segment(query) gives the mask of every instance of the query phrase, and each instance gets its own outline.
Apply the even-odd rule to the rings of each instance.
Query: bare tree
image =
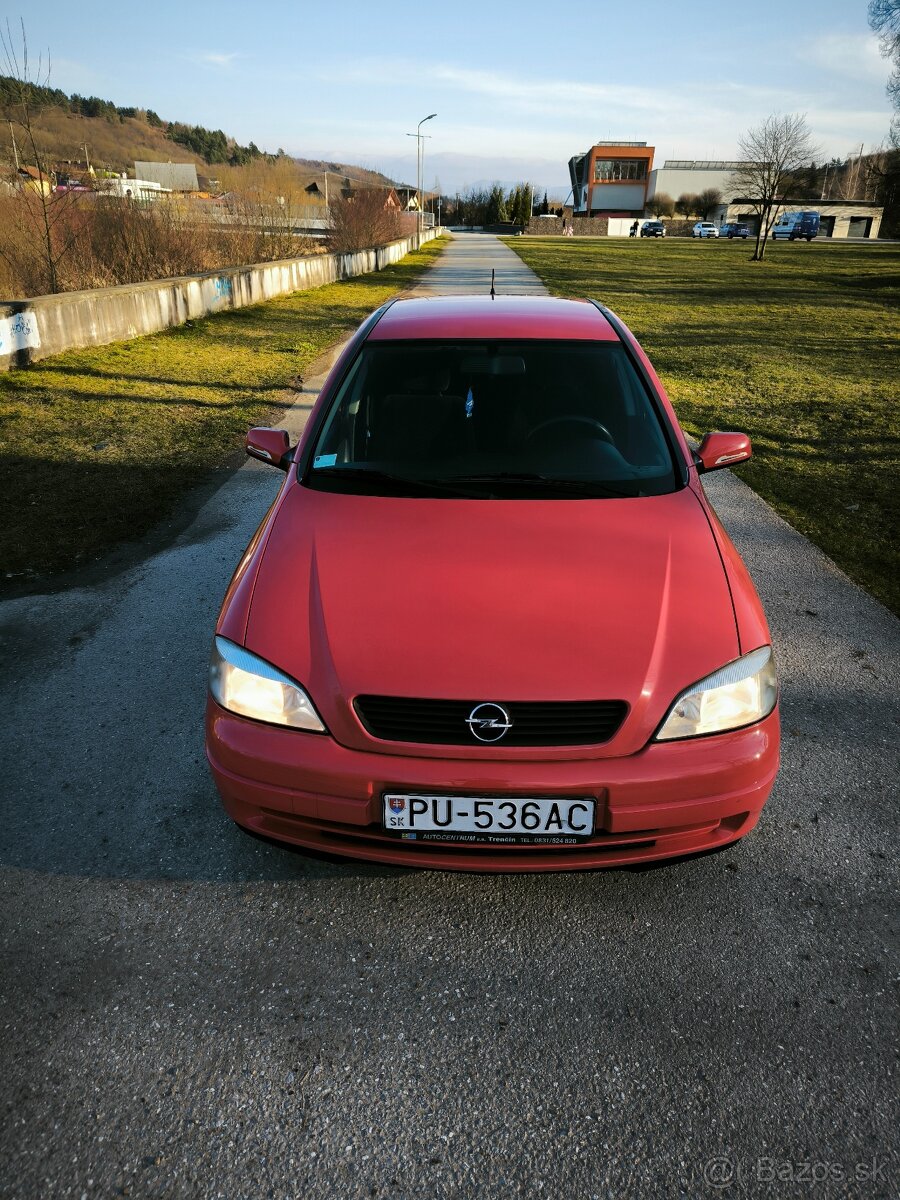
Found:
[[[456,219],[459,224],[474,226],[485,224],[489,197],[489,193],[485,189],[477,190],[470,187],[466,193],[458,197],[456,212]]]
[[[891,143],[895,149],[900,148],[900,0],[870,0],[869,9],[869,22],[872,29],[880,36],[882,54],[892,62],[893,71],[888,81],[886,91],[896,111],[891,127]]]
[[[219,169],[219,182],[228,195],[228,201],[220,211],[223,223],[230,222],[247,233],[255,230],[258,234],[253,254],[258,261],[290,257],[311,250],[309,239],[298,238],[293,231],[309,217],[328,218],[324,201],[317,204],[304,189],[309,180],[292,158],[283,155],[272,160],[261,158],[241,166],[224,166]]]
[[[687,193],[681,195],[675,203],[675,209],[679,215],[687,218],[700,212],[700,198],[695,194]]]
[[[897,139],[893,139],[895,144],[888,146],[883,146],[867,156],[865,167],[865,190],[867,199],[871,196],[875,203],[883,206],[884,212],[881,227],[881,236],[897,237],[900,232],[900,145],[896,144]]]
[[[665,193],[657,193],[647,201],[646,208],[651,215],[658,218],[665,217],[670,217],[674,214],[675,208],[675,203],[671,196]]]
[[[699,207],[698,211],[704,219],[709,220],[711,214],[722,202],[723,197],[721,191],[715,188],[707,188],[699,194],[697,198]]]
[[[24,20],[21,24],[21,49],[17,45],[7,20],[5,29],[0,28],[0,44],[4,72],[9,78],[12,100],[8,117],[20,132],[23,157],[32,161],[22,164],[27,174],[29,165],[34,173],[23,186],[21,201],[22,227],[40,242],[45,271],[43,291],[55,293],[61,290],[59,272],[61,262],[71,250],[80,233],[80,223],[71,217],[77,193],[69,190],[59,191],[55,189],[49,161],[41,149],[38,124],[41,111],[40,92],[48,87],[50,78],[50,58],[39,57],[36,68],[31,66]]]
[[[383,245],[402,236],[399,210],[388,206],[388,192],[379,188],[359,188],[352,197],[333,201],[329,207],[331,226],[329,243],[332,250],[339,253],[350,252]]]
[[[746,200],[760,219],[753,260],[761,261],[764,257],[767,240],[778,213],[799,171],[817,155],[804,114],[775,114],[769,116],[759,125],[746,132],[737,140],[743,161],[730,178],[731,193]]]

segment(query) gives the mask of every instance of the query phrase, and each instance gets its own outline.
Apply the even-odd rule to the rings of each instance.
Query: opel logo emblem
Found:
[[[509,713],[501,705],[494,703],[483,703],[476,706],[469,715],[466,721],[473,736],[481,742],[490,743],[496,742],[503,738],[512,727],[512,723]]]

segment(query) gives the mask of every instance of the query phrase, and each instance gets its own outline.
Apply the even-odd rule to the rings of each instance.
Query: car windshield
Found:
[[[640,378],[621,343],[532,341],[367,343],[335,394],[301,472],[305,485],[322,490],[377,494],[517,498],[632,497],[665,494],[680,486],[662,423]]]

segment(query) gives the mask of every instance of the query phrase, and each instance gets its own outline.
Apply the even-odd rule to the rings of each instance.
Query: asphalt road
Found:
[[[0,841],[2,928],[0,1195],[11,1198],[104,1197],[352,1198],[820,1196],[896,1197],[900,1191],[897,1086],[897,694],[900,624],[733,477],[711,477],[708,490],[753,573],[771,618],[783,683],[784,761],[779,783],[755,833],[725,853],[652,870],[500,877],[408,871],[313,859],[248,838],[225,819],[203,761],[202,728],[206,658],[216,610],[232,569],[277,486],[276,473],[248,462],[207,499],[188,527],[62,591],[3,603],[2,837]],[[471,273],[493,240],[459,237],[451,250]]]

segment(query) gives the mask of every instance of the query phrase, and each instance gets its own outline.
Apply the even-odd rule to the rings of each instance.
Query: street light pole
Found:
[[[407,134],[417,138],[417,232],[420,240],[423,226],[422,219],[422,197],[424,174],[424,160],[423,139],[426,135],[421,134],[421,126],[426,122],[436,117],[437,113],[432,113],[418,123],[416,134]]]
[[[420,139],[422,148],[421,153],[421,163],[422,189],[424,192],[425,184],[424,166],[425,160],[425,152],[424,141]],[[430,116],[424,119],[422,123],[433,118],[438,114],[431,114]],[[424,226],[424,214],[423,216],[423,228]]]

